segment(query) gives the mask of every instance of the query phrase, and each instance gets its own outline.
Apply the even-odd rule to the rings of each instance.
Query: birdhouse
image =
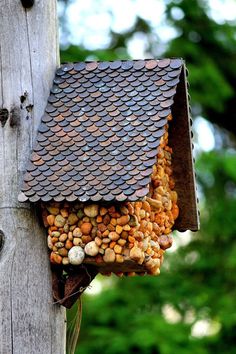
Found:
[[[75,269],[82,266],[88,269],[93,269],[104,274],[113,272],[119,275],[126,274],[159,274],[165,251],[172,243],[171,231],[175,229],[181,231],[189,230],[196,231],[199,227],[192,153],[191,134],[185,65],[182,59],[164,59],[156,60],[119,61],[109,62],[83,62],[62,65],[57,71],[54,82],[25,174],[19,201],[24,202],[38,203],[41,207],[44,224],[47,230],[48,244],[51,263],[63,269]]]

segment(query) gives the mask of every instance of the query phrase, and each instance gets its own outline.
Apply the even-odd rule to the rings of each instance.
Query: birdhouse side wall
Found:
[[[174,104],[172,110],[173,118],[173,123],[170,127],[169,132],[169,143],[173,150],[173,159],[172,161],[175,184],[175,188],[178,194],[179,216],[175,224],[174,228],[180,231],[184,231],[188,230],[195,231],[199,230],[199,218],[197,204],[196,188],[194,166],[192,153],[193,145],[192,140],[191,123],[187,90],[186,71],[184,66],[180,77],[180,81],[177,87],[177,91],[174,100]]]
[[[160,141],[160,145],[157,151],[156,160],[151,177],[148,196],[141,201],[121,203],[117,202],[105,203],[59,203],[53,202],[46,204],[42,204],[44,225],[48,228],[48,246],[51,251],[50,256],[51,263],[65,266],[76,265],[83,263],[90,264],[98,267],[101,273],[115,272],[117,274],[124,273],[129,274],[133,272],[140,273],[159,274],[165,250],[171,246],[172,242],[171,231],[177,217],[178,217],[177,194],[174,189],[173,171],[171,164],[172,149],[168,145],[168,125],[166,125],[164,134]]]

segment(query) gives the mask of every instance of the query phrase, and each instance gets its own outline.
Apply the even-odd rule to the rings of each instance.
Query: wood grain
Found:
[[[57,305],[53,305],[51,286],[51,275],[44,229],[40,225],[36,213],[35,207],[17,201],[22,176],[42,114],[44,110],[55,70],[59,63],[57,32],[56,0],[46,1],[47,0],[36,1],[34,6],[29,11],[24,9],[20,1],[10,0],[0,0],[0,109],[7,109],[10,113],[4,128],[0,123],[0,229],[4,235],[4,245],[0,253],[0,354],[9,354],[13,353],[26,354],[60,354],[65,353],[65,311]]]

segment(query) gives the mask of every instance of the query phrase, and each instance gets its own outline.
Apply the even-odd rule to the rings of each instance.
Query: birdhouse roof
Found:
[[[155,60],[148,60],[101,62],[81,62],[62,65],[57,71],[45,111],[38,132],[35,144],[27,167],[19,200],[33,202],[42,201],[47,202],[51,200],[72,202],[77,200],[83,202],[115,201],[119,202],[130,201],[135,201],[148,195],[153,165],[156,163],[157,148],[164,133],[168,115],[172,112],[174,116],[173,127],[177,126],[177,134],[187,132],[187,137],[177,136],[172,139],[172,146],[176,144],[175,140],[186,140],[184,148],[180,146],[188,160],[180,164],[186,164],[184,171],[178,166],[177,175],[185,171],[190,177],[191,200],[189,204],[196,204],[189,126],[188,106],[184,63],[182,59],[167,59]],[[176,161],[178,161],[178,144]]]

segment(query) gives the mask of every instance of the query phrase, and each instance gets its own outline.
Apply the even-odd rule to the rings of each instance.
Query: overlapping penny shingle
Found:
[[[83,62],[72,64],[66,64],[58,69],[44,115],[38,131],[37,139],[25,175],[22,189],[21,200],[28,200],[32,202],[53,200],[58,201],[114,201],[135,201],[147,195],[152,168],[156,161],[157,148],[164,133],[164,127],[170,112],[183,64],[181,59],[122,61],[106,62]]]

